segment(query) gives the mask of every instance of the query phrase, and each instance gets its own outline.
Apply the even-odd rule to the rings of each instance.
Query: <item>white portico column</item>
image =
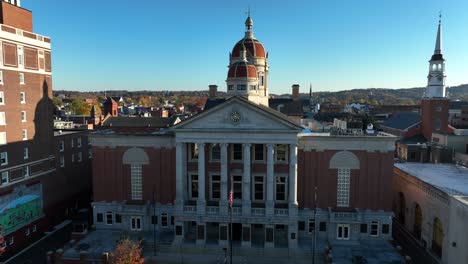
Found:
[[[272,144],[267,144],[267,183],[266,187],[267,191],[266,211],[266,215],[273,215],[274,213],[274,145]]]
[[[177,142],[176,145],[176,210],[180,212],[184,211],[183,210],[184,200],[184,183],[183,185],[185,175],[184,174],[184,149],[185,143],[179,142]]]
[[[242,210],[242,214],[245,216],[249,216],[251,213],[251,197],[250,193],[251,183],[251,157],[250,152],[251,144],[248,143],[243,145],[244,149],[243,155],[244,165],[243,179]]]
[[[292,216],[296,216],[297,214],[297,209],[298,205],[297,198],[297,146],[296,144],[290,144],[289,157],[289,210],[289,215]]]
[[[227,196],[228,188],[228,157],[227,152],[228,144],[226,143],[222,143],[221,146],[221,178],[221,192],[220,199],[221,197],[220,204],[220,213],[224,215],[227,215],[228,211],[228,200]]]
[[[197,211],[200,215],[205,213],[206,206],[205,193],[205,144],[203,143],[197,143],[198,147],[198,188],[199,190],[198,194],[197,207]]]

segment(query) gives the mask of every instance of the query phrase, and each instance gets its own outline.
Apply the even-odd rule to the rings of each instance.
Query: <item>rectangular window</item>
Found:
[[[256,90],[256,85],[249,85],[249,90],[253,90],[252,91]]]
[[[199,190],[198,179],[198,174],[190,174],[190,190],[189,188],[190,193],[189,194],[191,199],[195,199],[198,198],[199,192],[198,194]]]
[[[361,224],[360,227],[360,233],[367,233],[368,232],[367,229],[367,224]]]
[[[319,231],[322,232],[326,232],[327,228],[327,222],[319,222]]]
[[[162,213],[164,214],[161,214],[161,226],[167,226],[168,224],[168,217],[166,213]]]
[[[13,245],[14,243],[14,238],[12,235],[9,240],[9,245]]]
[[[19,73],[19,83],[21,84],[25,84],[25,78],[24,73]]]
[[[234,90],[234,85],[228,85],[228,90]]]
[[[339,170],[338,168],[338,173],[337,194],[337,207],[349,207],[350,187],[350,169],[345,168],[341,168]]]
[[[152,221],[151,219],[153,225],[157,225],[158,223],[158,216],[156,215],[152,215],[152,219],[151,217]]]
[[[2,91],[0,91],[0,105],[4,105],[5,104],[4,99],[4,92]]]
[[[37,230],[37,226],[35,224],[33,227],[33,232],[36,232]]]
[[[7,143],[6,132],[0,132],[0,145],[8,144]]]
[[[71,158],[71,162],[75,162],[75,155],[76,154],[72,153]]]
[[[286,201],[286,183],[287,177],[285,176],[278,176],[276,177],[275,188],[275,200],[278,201]]]
[[[309,219],[308,224],[308,233],[310,233],[314,232],[315,228],[315,220],[313,219]]]
[[[65,166],[65,162],[64,157],[62,154],[60,157],[60,167],[64,168],[63,167]]]
[[[220,180],[220,175],[212,175],[211,178],[211,199],[220,199],[220,191],[221,187]]]
[[[0,71],[0,84],[3,84],[3,71]],[[0,55],[0,57],[4,57],[2,56]]]
[[[0,165],[3,166],[8,164],[8,153],[6,152],[1,152],[0,155]]]
[[[199,147],[198,144],[194,143],[192,143],[188,146],[190,146],[190,160],[198,160],[198,156],[199,152],[198,147]]]
[[[26,122],[26,111],[21,111],[21,120],[22,122]]]
[[[254,161],[264,161],[264,145],[262,144],[255,144],[254,147]]]
[[[60,141],[59,142],[59,151],[62,152],[64,151],[64,141],[62,140]]]
[[[103,214],[101,213],[97,213],[96,217],[96,221],[101,223],[102,221],[103,223]]]
[[[78,162],[82,162],[82,152],[78,152]]]
[[[23,68],[24,66],[24,57],[23,48],[22,46],[18,46],[17,48],[18,64],[20,68]]]
[[[213,161],[219,161],[221,157],[220,146],[220,144],[211,144],[211,155],[210,160]]]
[[[0,125],[6,125],[6,119],[5,112],[0,112]]]
[[[233,199],[242,199],[242,176],[233,176]]]
[[[131,167],[131,194],[132,200],[141,200],[142,198],[142,169],[140,164],[134,165],[136,164],[132,164]]]
[[[119,214],[115,214],[115,223],[122,223],[122,216]]]
[[[25,147],[23,153],[23,157],[25,160],[29,158],[29,151],[28,147]]]
[[[242,144],[233,144],[233,148],[232,146],[233,152],[233,160],[236,161],[242,161],[243,157],[243,149]]]
[[[8,171],[5,171],[1,172],[1,183],[2,185],[10,183],[9,182],[9,176]]]
[[[25,166],[24,168],[23,166],[23,176],[25,177],[29,176],[29,166]]]
[[[71,148],[75,147],[74,146],[74,138],[72,138],[71,141]]]
[[[253,200],[256,201],[263,201],[264,199],[264,177],[262,176],[254,176],[254,184],[253,188],[254,188],[253,194],[254,194]]]
[[[78,138],[77,139],[77,147],[81,147],[82,145],[82,138],[80,137]]]
[[[26,99],[25,92],[20,92],[20,102],[21,104],[25,104],[26,103]]]
[[[131,230],[134,231],[140,231],[141,229],[141,217],[137,216],[132,216],[131,219]]]
[[[378,236],[378,229],[379,225],[377,221],[373,221],[371,224],[370,231],[370,235],[373,236]]]
[[[237,90],[246,90],[246,85],[237,85]]]
[[[287,145],[283,144],[276,144],[275,147],[275,161],[280,162],[286,162],[287,160]]]
[[[28,129],[23,129],[22,132],[22,140],[27,140],[28,139],[27,130]]]
[[[91,159],[92,157],[92,149],[89,145],[88,147],[88,158]]]
[[[382,224],[382,234],[389,234],[389,224]]]
[[[106,224],[108,225],[112,225],[113,223],[113,216],[112,212],[106,212]]]

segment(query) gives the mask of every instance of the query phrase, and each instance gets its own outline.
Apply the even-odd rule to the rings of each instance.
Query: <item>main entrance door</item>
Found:
[[[349,224],[338,224],[337,227],[337,239],[340,240],[349,240],[350,236],[349,232],[350,228]]]

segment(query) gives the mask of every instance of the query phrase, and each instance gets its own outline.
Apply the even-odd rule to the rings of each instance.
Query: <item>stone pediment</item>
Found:
[[[278,112],[267,107],[257,105],[242,98],[236,97],[231,98],[219,105],[201,113],[175,126],[173,130],[177,131],[204,130],[204,131],[211,130],[215,131],[224,130],[239,130],[244,131],[248,130],[265,131],[299,132],[302,128],[294,123]]]

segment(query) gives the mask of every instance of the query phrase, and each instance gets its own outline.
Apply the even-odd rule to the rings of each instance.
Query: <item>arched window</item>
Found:
[[[442,64],[438,64],[437,67],[437,68],[440,72],[442,69]]]
[[[439,218],[436,217],[434,220],[433,225],[433,232],[432,247],[432,251],[440,258],[442,255],[442,251],[443,233],[443,229],[442,224]]]
[[[414,234],[416,238],[421,239],[422,223],[423,222],[422,213],[421,207],[416,202],[414,209],[414,219],[413,234]]]
[[[437,69],[437,65],[436,64],[432,64],[432,71],[436,71]]]
[[[360,169],[360,164],[359,160],[356,155],[351,152],[347,151],[340,151],[333,155],[330,161],[329,168],[332,169],[337,169],[337,207],[350,207],[350,193],[351,173],[351,169]]]
[[[140,148],[130,148],[124,153],[123,158],[123,164],[127,164],[130,165],[131,189],[131,200],[140,200],[143,198],[142,195],[142,165],[146,165],[149,164],[149,160],[148,156],[144,150]]]

